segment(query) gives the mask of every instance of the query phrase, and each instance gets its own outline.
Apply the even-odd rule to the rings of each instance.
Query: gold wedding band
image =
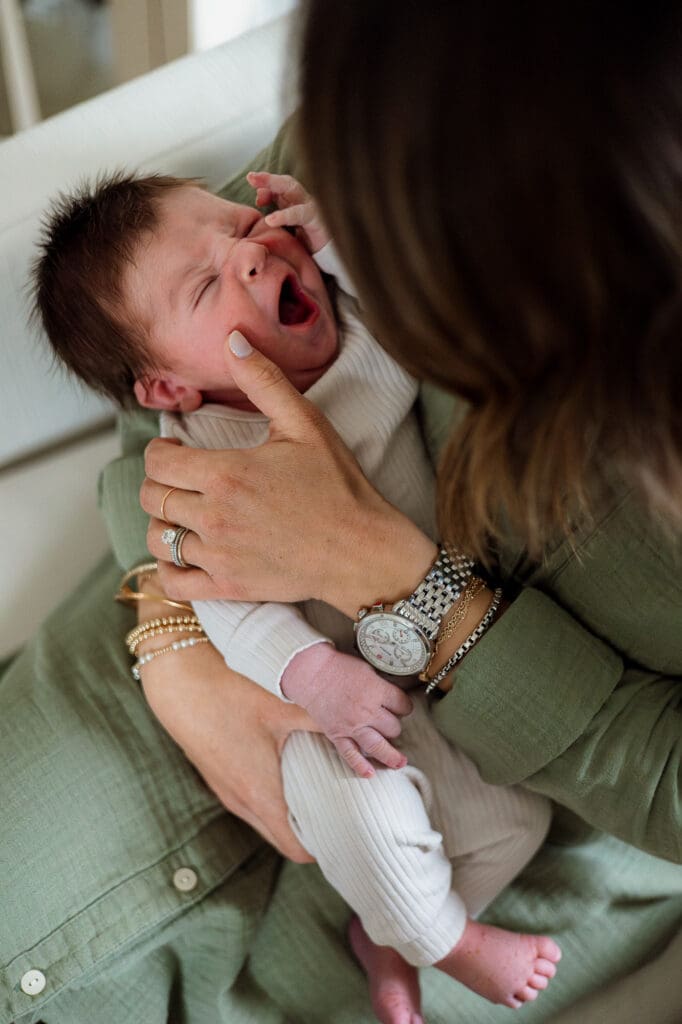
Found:
[[[170,487],[166,492],[163,497],[161,502],[160,513],[160,520],[169,524],[169,520],[165,519],[165,507],[166,501],[170,494],[178,488],[175,487]]]

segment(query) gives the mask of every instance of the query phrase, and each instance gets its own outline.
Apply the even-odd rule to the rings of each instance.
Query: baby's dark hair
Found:
[[[85,183],[72,195],[60,194],[44,218],[38,254],[32,269],[33,318],[43,326],[57,359],[87,384],[124,407],[133,403],[133,383],[154,367],[145,329],[125,312],[122,285],[125,269],[132,264],[141,239],[159,224],[160,203],[169,192],[185,186],[201,187],[199,180],[152,174],[144,177],[119,172],[99,178],[94,184]]]

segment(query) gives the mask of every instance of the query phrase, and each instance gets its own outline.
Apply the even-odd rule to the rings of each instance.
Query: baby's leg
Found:
[[[375,1011],[383,1024],[416,1024],[420,1019],[418,979],[412,964],[430,964],[447,955],[462,934],[466,924],[466,910],[461,899],[451,891],[451,868],[439,835],[430,824],[420,788],[425,781],[416,767],[393,771],[379,767],[372,779],[360,779],[350,771],[324,736],[294,732],[285,745],[282,761],[284,786],[292,824],[304,846],[315,856],[323,873],[360,918],[366,930],[351,927],[351,943],[368,973]]]
[[[495,787],[484,782],[472,761],[461,751],[448,744],[435,728],[422,698],[416,697],[414,713],[407,720],[402,747],[409,760],[419,765],[433,785],[431,820],[443,835],[445,848],[453,863],[453,885],[465,901],[470,917],[461,939],[436,966],[491,1001],[515,1007],[536,997],[556,971],[555,965],[561,955],[558,947],[549,937],[514,933],[472,921],[532,858],[546,835],[551,816],[550,801],[518,787]]]
[[[421,771],[412,765],[396,771],[377,766],[376,774],[369,779],[358,778],[338,756],[333,746],[322,735],[311,733],[293,733],[287,741],[282,758],[284,789],[292,825],[304,846],[315,857],[326,878],[358,914],[373,941],[396,948],[415,966],[431,964],[446,954],[463,933],[467,910],[461,898],[451,890],[451,865],[443,849],[442,838],[430,822],[422,793],[429,789]]]
[[[432,785],[431,821],[443,836],[444,848],[453,866],[452,886],[463,898],[470,916],[476,918],[525,866],[532,858],[544,841],[551,819],[551,804],[547,799],[520,787],[499,787],[484,782],[470,758],[460,750],[450,745],[433,725],[424,697],[412,694],[416,708],[405,722],[401,747],[409,762],[419,766]]]

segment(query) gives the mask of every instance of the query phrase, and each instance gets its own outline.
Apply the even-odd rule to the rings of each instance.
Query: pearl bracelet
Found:
[[[203,635],[204,631],[200,624],[188,624],[186,625],[169,625],[150,629],[140,634],[132,641],[128,644],[128,648],[131,655],[135,655],[138,649],[144,642],[157,636],[170,634],[199,633]]]
[[[139,682],[141,678],[140,672],[140,668],[154,659],[162,655],[201,644],[208,643],[208,637],[205,636],[201,637],[193,637],[189,639],[176,641],[165,647],[148,652],[139,657],[130,670],[134,679]]]

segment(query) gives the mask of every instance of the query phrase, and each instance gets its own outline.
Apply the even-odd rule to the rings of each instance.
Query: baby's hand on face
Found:
[[[286,668],[282,681],[282,690],[289,699],[305,708],[353,771],[361,777],[369,777],[375,773],[368,756],[391,768],[400,768],[406,764],[406,757],[387,741],[396,738],[401,732],[400,717],[409,714],[412,709],[412,701],[402,690],[378,676],[370,666],[360,659],[337,652],[329,643],[318,643],[297,654]]]
[[[256,191],[256,203],[259,207],[275,205],[279,208],[265,217],[266,223],[273,227],[293,226],[299,229],[298,236],[311,254],[317,253],[329,242],[329,235],[320,217],[316,203],[296,179],[288,175],[277,175],[266,172],[250,172],[246,175],[248,181]]]

